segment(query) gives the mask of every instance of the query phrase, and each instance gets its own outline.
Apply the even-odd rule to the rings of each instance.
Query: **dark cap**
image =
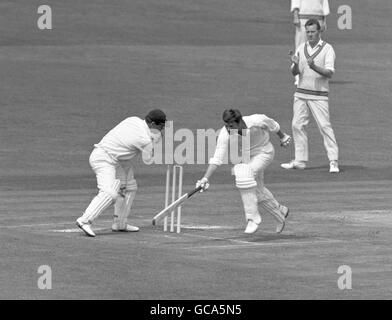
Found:
[[[166,115],[162,110],[158,109],[153,109],[155,110],[151,110],[147,115],[145,119],[148,123],[154,122],[156,124],[161,124],[166,122]]]
[[[229,122],[235,121],[235,122],[239,123],[242,117],[241,112],[237,109],[228,109],[224,111],[222,117],[224,122],[228,123]]]

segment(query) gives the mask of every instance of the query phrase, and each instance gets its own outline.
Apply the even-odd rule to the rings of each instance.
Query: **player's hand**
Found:
[[[290,145],[292,139],[291,136],[285,133],[284,132],[284,136],[280,139],[280,144],[282,147],[286,147]]]
[[[307,62],[310,68],[314,67],[314,62],[313,57],[312,59],[311,57],[307,59]]]
[[[204,177],[200,180],[198,180],[196,184],[196,188],[198,188],[200,186],[203,188],[199,191],[201,192],[205,191],[209,188],[209,184],[208,179]]]
[[[288,54],[289,54],[290,58],[292,63],[297,64],[299,64],[299,57],[296,55],[295,54],[291,49]]]

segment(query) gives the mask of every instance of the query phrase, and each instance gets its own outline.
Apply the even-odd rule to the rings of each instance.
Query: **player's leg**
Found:
[[[295,159],[287,163],[280,164],[285,169],[304,169],[308,160],[308,139],[307,135],[306,128],[309,122],[309,109],[305,100],[294,97],[293,109],[292,130],[294,142],[295,152]]]
[[[295,49],[299,49],[297,48],[303,43],[307,41],[306,31],[305,26],[307,19],[300,19],[300,26],[296,27],[295,42]]]
[[[339,172],[337,163],[338,159],[338,145],[335,136],[330,120],[328,100],[313,100],[309,102],[309,106],[317,124],[323,139],[325,150],[326,148],[327,155],[331,165],[331,172]]]
[[[281,205],[275,198],[268,188],[266,188],[264,184],[264,171],[268,165],[272,162],[273,158],[273,153],[271,154],[262,154],[258,156],[253,157],[250,164],[255,174],[256,174],[255,179],[257,183],[256,191],[258,204],[262,209],[270,214],[277,220],[278,224],[276,230],[277,233],[281,233],[283,231],[285,224],[285,220],[288,215],[289,209],[285,206]]]
[[[295,49],[297,50],[299,46],[300,45],[305,42],[307,41],[306,35],[305,24],[307,20],[305,19],[300,19],[300,25],[295,28]],[[297,86],[299,81],[299,75],[296,75],[294,84]]]
[[[257,184],[254,178],[254,174],[252,169],[249,165],[245,164],[238,164],[234,166],[233,170],[235,177],[235,182],[236,186],[239,190],[243,204],[246,219],[248,223],[244,233],[253,233],[257,230],[258,226],[261,222],[261,217],[258,211],[257,202],[256,188]]]
[[[137,189],[137,183],[134,177],[134,171],[132,165],[129,163],[123,163],[117,170],[117,177],[121,182],[121,195],[117,199],[114,206],[114,218],[112,226],[112,231],[127,231],[132,232],[139,231],[138,227],[130,225],[126,222],[131,212],[131,208],[136,195]]]
[[[88,236],[95,236],[94,232],[91,230],[90,226],[96,218],[110,206],[117,198],[120,187],[120,181],[115,178],[115,166],[112,162],[112,160],[107,158],[108,156],[99,149],[95,149],[90,156],[90,164],[96,175],[97,179],[97,184],[99,191],[97,195],[92,200],[81,217],[77,219],[77,224]]]

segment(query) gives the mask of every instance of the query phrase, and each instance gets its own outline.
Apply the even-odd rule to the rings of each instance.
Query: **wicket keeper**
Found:
[[[131,160],[138,155],[143,155],[143,160],[147,163],[152,162],[153,156],[153,146],[161,137],[161,133],[165,126],[166,116],[164,112],[158,109],[149,112],[144,120],[138,117],[130,117],[125,119],[105,135],[99,143],[95,145],[89,160],[91,167],[96,174],[97,184],[99,190],[98,194],[94,197],[82,216],[76,220],[77,226],[83,230],[87,236],[95,237],[95,234],[91,227],[95,219],[114,202],[114,218],[112,226],[112,231],[119,231],[134,232],[139,230],[138,227],[127,224],[127,219],[130,213],[132,204],[136,194],[137,188],[137,184],[134,178],[134,171]]]
[[[223,116],[224,126],[221,130],[218,137],[216,149],[213,158],[210,159],[208,168],[203,178],[197,181],[196,186],[202,186],[205,191],[209,186],[209,179],[216,169],[222,164],[230,143],[230,139],[236,134],[243,135],[249,135],[250,145],[246,146],[251,150],[243,150],[243,152],[249,152],[251,158],[245,163],[240,163],[235,165],[233,169],[235,177],[235,184],[239,191],[241,196],[247,224],[246,228],[244,232],[250,234],[256,232],[262,220],[258,210],[258,205],[265,211],[271,214],[278,222],[276,232],[281,233],[285,226],[285,221],[289,211],[287,207],[282,205],[275,199],[273,195],[264,185],[264,171],[274,158],[274,148],[270,140],[270,136],[269,132],[277,133],[281,142],[281,146],[285,147],[290,144],[291,138],[288,134],[284,133],[280,130],[280,125],[274,120],[263,114],[255,114],[248,116],[242,116],[239,110],[235,109],[224,110]]]

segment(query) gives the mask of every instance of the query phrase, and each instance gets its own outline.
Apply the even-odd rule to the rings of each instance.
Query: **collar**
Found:
[[[313,50],[321,46],[322,46],[323,42],[323,41],[320,37],[320,39],[316,46],[312,48],[310,45],[309,41],[305,42],[307,43],[305,44]]]

